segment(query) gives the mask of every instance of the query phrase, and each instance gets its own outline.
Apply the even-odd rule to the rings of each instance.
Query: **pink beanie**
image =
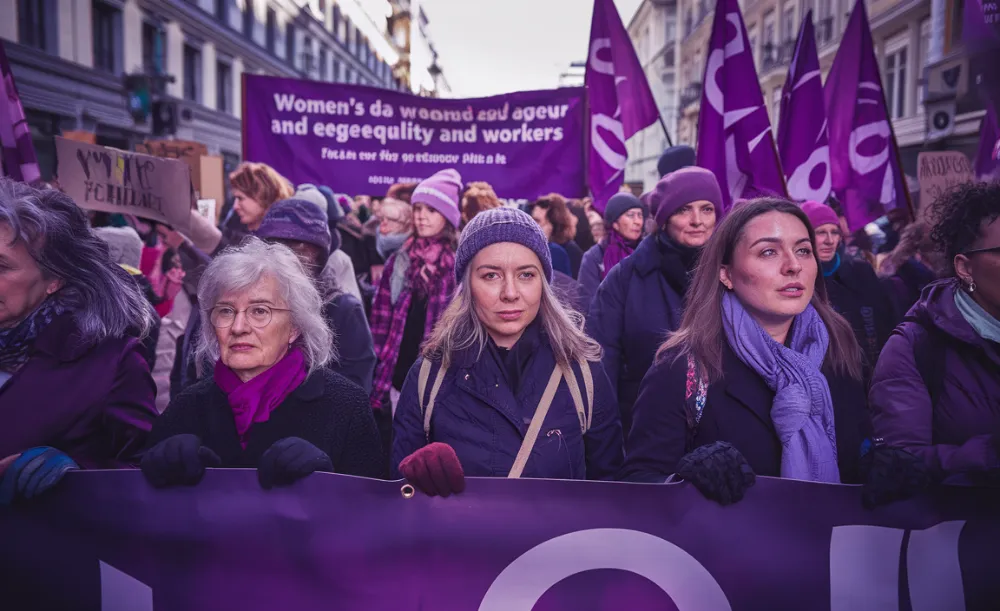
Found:
[[[463,188],[460,174],[455,169],[447,169],[438,172],[421,182],[414,191],[411,197],[411,205],[421,203],[441,213],[453,227],[458,228],[460,221],[460,209],[459,204],[461,193]]]
[[[821,225],[832,224],[839,227],[839,220],[833,209],[828,206],[815,201],[806,201],[801,204],[801,208],[805,213],[809,219],[814,229],[818,229]]]

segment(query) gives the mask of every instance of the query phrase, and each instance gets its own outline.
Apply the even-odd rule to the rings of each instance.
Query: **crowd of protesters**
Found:
[[[245,163],[229,176],[232,204],[219,221],[193,213],[189,235],[139,218],[85,212],[59,190],[0,180],[0,505],[41,495],[72,469],[139,467],[153,486],[196,485],[212,467],[256,468],[263,488],[285,485],[318,471],[378,478],[403,478],[430,496],[462,493],[466,476],[688,482],[723,505],[741,500],[758,475],[831,483],[863,484],[867,505],[907,498],[934,484],[1000,484],[1000,182],[961,185],[919,211],[919,220],[894,211],[879,232],[850,232],[836,202],[796,202],[770,197],[740,202],[722,216],[722,194],[713,173],[695,166],[691,148],[673,146],[659,161],[660,182],[642,197],[623,191],[602,206],[552,193],[518,206],[498,199],[496,185],[464,181],[455,169],[441,170],[419,183],[393,185],[382,198],[348,197],[321,185],[294,185],[265,164]]]

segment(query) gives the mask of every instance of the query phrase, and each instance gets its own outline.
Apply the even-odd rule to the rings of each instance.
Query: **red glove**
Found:
[[[416,451],[399,463],[399,470],[408,482],[427,495],[444,497],[463,492],[465,488],[465,482],[464,473],[460,462],[453,448],[445,443],[434,442]]]

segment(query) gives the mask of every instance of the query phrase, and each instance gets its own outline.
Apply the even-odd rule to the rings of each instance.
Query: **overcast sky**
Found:
[[[593,5],[593,0],[421,0],[428,18],[432,40],[440,56],[440,62],[455,97],[477,97],[522,90],[555,88],[561,75],[572,61],[584,61],[587,52]],[[614,0],[623,22],[627,26],[642,0]]]

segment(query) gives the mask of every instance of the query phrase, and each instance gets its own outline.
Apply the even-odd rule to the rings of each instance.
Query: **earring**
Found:
[[[976,288],[976,284],[974,280],[971,280],[968,287],[968,292],[971,294],[975,292]]]

